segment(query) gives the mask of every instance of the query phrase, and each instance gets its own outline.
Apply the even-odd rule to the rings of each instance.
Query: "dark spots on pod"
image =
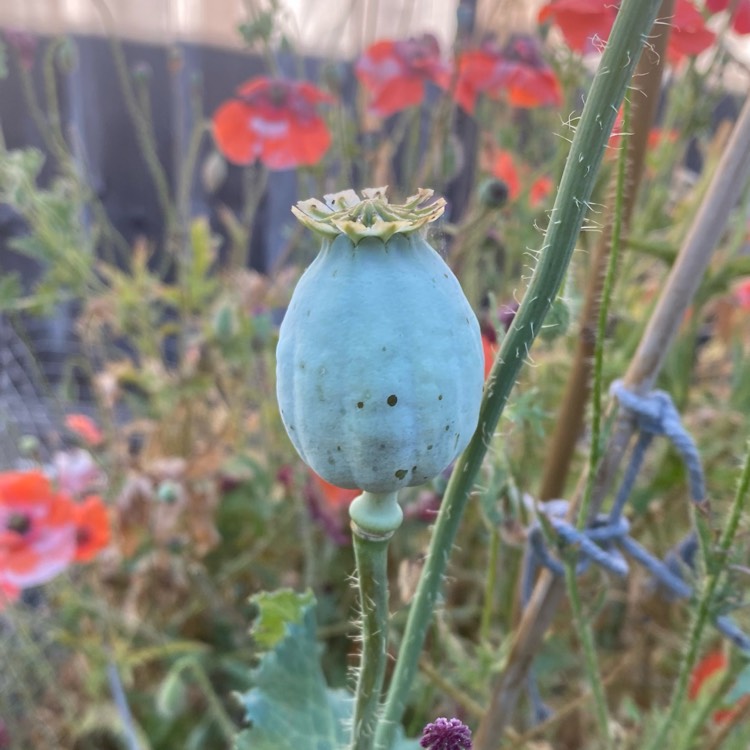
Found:
[[[311,313],[311,309],[308,309],[306,312],[306,317],[310,317]]]
[[[385,443],[380,443],[379,445],[379,449],[384,450],[385,450],[387,446],[386,445]]]
[[[291,431],[295,431],[295,427],[294,426],[290,424],[289,426],[289,430]]]
[[[299,364],[299,368],[302,370],[304,370],[306,367],[306,363],[304,362],[300,362]]]
[[[341,452],[342,450],[342,448],[339,444],[336,448],[337,452]]]
[[[416,466],[418,465],[414,465],[412,468],[412,473],[416,472],[418,467]]]
[[[455,436],[454,449],[457,447],[460,437],[460,433],[458,431]]]
[[[432,450],[434,446],[432,445],[434,444],[430,444],[427,446],[427,450],[429,451]]]
[[[445,427],[445,431],[448,432],[450,429],[450,425],[446,425]]]
[[[332,277],[336,277],[338,273],[338,270],[334,270],[332,273]]]
[[[449,275],[447,273],[443,273],[443,277],[447,279],[448,277],[449,279]]]
[[[394,394],[392,394],[388,396],[387,400],[387,404],[392,407],[396,405],[398,401],[398,397]]]
[[[407,474],[407,470],[403,469],[400,469],[394,472],[396,473],[394,474],[397,479],[401,480],[405,478]]]
[[[382,350],[383,352],[387,351],[387,347],[386,346],[382,346]]]
[[[334,460],[333,456],[329,456],[328,461],[329,464],[331,465],[335,465],[336,463],[335,458]]]
[[[443,400],[443,396],[441,393],[438,397],[438,400]]]
[[[358,409],[362,409],[364,406],[364,402],[360,401],[357,402],[357,407]]]

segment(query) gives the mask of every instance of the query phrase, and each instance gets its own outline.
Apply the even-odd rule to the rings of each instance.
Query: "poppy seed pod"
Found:
[[[297,284],[280,331],[277,353],[277,393],[283,424],[302,459],[318,474],[334,485],[382,494],[426,482],[444,470],[466,446],[476,427],[483,386],[483,352],[478,322],[456,278],[437,252],[419,235],[418,229],[442,215],[444,200],[425,204],[433,193],[423,190],[399,207],[387,202],[384,189],[369,189],[361,200],[352,190],[326,197],[326,204],[313,200],[301,203],[293,210],[301,222],[323,236],[323,248]]]

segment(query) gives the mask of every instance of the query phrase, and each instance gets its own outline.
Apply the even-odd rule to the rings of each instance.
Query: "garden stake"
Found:
[[[654,23],[659,3],[655,0],[636,0],[622,5],[590,91],[568,157],[540,257],[523,301],[499,352],[486,386],[477,429],[469,445],[457,462],[448,485],[434,529],[429,551],[410,610],[401,648],[376,736],[376,750],[391,750],[396,730],[407,704],[409,691],[417,670],[420,652],[429,626],[448,559],[468,498],[510,392],[548,311],[560,288],[569,264],[583,219],[590,207],[589,201],[606,145],[620,105],[638,59],[645,38]],[[482,736],[481,726],[476,739],[477,750],[495,750],[500,732],[493,731]]]

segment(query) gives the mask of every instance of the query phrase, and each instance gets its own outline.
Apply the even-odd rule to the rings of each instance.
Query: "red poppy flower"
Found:
[[[570,48],[584,54],[595,51],[600,51],[602,42],[608,39],[619,5],[618,0],[552,0],[540,10],[538,17],[540,24],[550,20],[560,29],[566,42]],[[677,62],[687,55],[697,55],[713,43],[716,35],[706,27],[701,14],[689,0],[676,0],[670,37],[668,55],[671,62]]]
[[[691,56],[699,54],[708,48],[715,41],[715,33],[706,27],[702,14],[689,0],[676,0],[674,8],[668,51],[668,57],[673,63],[678,62],[686,56]]]
[[[619,3],[613,0],[553,0],[540,9],[538,17],[539,24],[551,21],[559,28],[568,46],[573,50],[584,54],[600,51],[603,42],[607,40],[616,16]]]
[[[514,35],[501,50],[489,43],[482,48],[465,52],[459,58],[459,75],[455,95],[457,103],[469,113],[473,113],[477,96],[482,93],[494,99],[505,96],[512,106],[522,108],[533,108],[541,106],[557,106],[562,102],[560,85],[553,71],[541,56],[538,39],[528,35]]]
[[[99,496],[89,496],[81,502],[74,505],[74,516],[76,527],[76,539],[75,562],[86,562],[91,560],[103,549],[109,544],[111,534],[108,510]]]
[[[430,33],[422,36],[398,41],[385,40],[379,41],[367,48],[356,63],[355,72],[360,81],[373,97],[368,106],[369,112],[380,117],[386,117],[422,102],[425,94],[425,83],[429,81],[445,88],[449,85],[450,70],[440,57],[440,49],[437,39]]]
[[[541,176],[535,180],[530,189],[529,194],[529,200],[532,207],[536,207],[545,202],[548,197],[552,192],[554,185],[553,180],[547,176]]]
[[[741,309],[746,312],[750,311],[750,277],[740,282],[734,289],[734,297]]]
[[[333,101],[331,96],[307,82],[293,82],[260,77],[248,81],[238,88],[236,96],[220,106],[213,116],[213,133],[217,147],[227,160],[235,164],[246,165],[258,160],[271,170],[284,170],[318,163],[330,145],[330,134],[326,125],[316,110],[317,104]]]
[[[750,33],[750,0],[740,0],[733,3],[734,7],[732,14],[731,23],[733,30],[737,33],[742,35]],[[712,14],[726,10],[730,5],[730,0],[707,0],[706,5],[706,9]]]
[[[68,430],[75,434],[90,446],[94,447],[102,443],[104,439],[104,435],[94,421],[89,417],[83,414],[68,414],[65,419],[65,424]]]
[[[513,158],[512,154],[506,150],[498,149],[495,154],[491,168],[492,175],[498,179],[503,181],[507,187],[508,191],[508,197],[511,201],[516,199],[520,192],[521,187],[519,174]]]
[[[67,496],[54,490],[48,478],[38,471],[24,472],[7,472],[0,475],[0,589],[11,599],[22,589],[46,583],[67,568],[76,555],[76,528],[73,503]]]
[[[528,186],[530,169],[527,165],[518,166],[515,161],[511,152],[493,147],[490,165],[490,170],[493,176],[505,183],[508,189],[508,198],[515,201],[524,189],[524,184]],[[528,190],[528,199],[531,206],[536,207],[544,201],[552,191],[553,185],[552,179],[546,176],[541,176],[532,182]]]
[[[357,496],[361,494],[361,490],[355,489],[343,489],[328,482],[311,470],[309,470],[309,474],[314,490],[324,506],[329,510],[335,511],[348,506]]]
[[[496,334],[494,330],[491,326],[483,326],[481,336],[484,359],[484,378],[487,379],[493,366],[495,357],[499,347]]]
[[[713,680],[718,680],[728,667],[728,660],[723,650],[717,649],[706,654],[695,666],[691,674],[688,689],[688,699],[697,700],[708,683]],[[750,699],[750,695],[744,695],[731,707],[719,709],[713,713],[713,720],[716,725],[733,720],[745,707]]]

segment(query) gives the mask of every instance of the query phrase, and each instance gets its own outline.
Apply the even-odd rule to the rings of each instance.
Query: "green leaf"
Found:
[[[259,666],[250,674],[255,687],[238,697],[252,726],[235,737],[234,750],[336,750],[348,746],[353,704],[349,691],[328,689],[320,664],[314,612],[315,600],[310,592],[299,594],[289,590],[257,594],[251,601],[260,609],[253,632],[256,642],[272,647],[262,657]],[[419,750],[418,740],[406,740],[399,726],[393,750]]]
[[[255,596],[251,600],[260,610],[252,631],[253,638],[262,649],[273,649],[286,635],[288,626],[302,624],[307,611],[314,607],[314,598],[310,591],[303,594],[299,594],[289,589],[284,589],[273,592],[263,592]]]
[[[312,594],[298,595],[283,591],[276,594],[262,594],[254,599],[260,607],[261,640],[272,642],[282,627],[283,636],[276,640],[275,648],[265,654],[252,676],[255,687],[239,697],[252,727],[237,736],[235,750],[298,750],[304,748],[311,750],[337,750],[348,741],[347,720],[351,713],[351,700],[346,692],[328,690],[319,662]],[[283,622],[283,615],[291,611],[293,621]]]

